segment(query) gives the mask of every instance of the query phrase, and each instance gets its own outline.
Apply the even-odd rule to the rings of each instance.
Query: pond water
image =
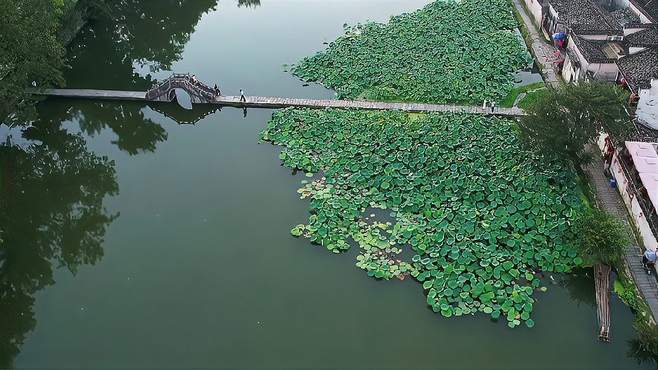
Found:
[[[289,235],[291,227],[306,220],[308,203],[297,198],[301,178],[280,165],[277,148],[257,141],[272,111],[198,108],[188,111],[176,106],[50,99],[38,107],[42,119],[24,133],[14,130],[0,133],[22,149],[1,148],[6,183],[2,204],[12,220],[2,237],[7,247],[0,256],[2,281],[0,367],[35,368],[213,368],[225,367],[434,368],[550,368],[615,369],[653,368],[633,357],[632,313],[614,297],[612,311],[612,344],[597,342],[593,282],[586,274],[547,277],[548,293],[538,294],[534,314],[536,327],[509,329],[504,322],[494,323],[483,316],[444,319],[426,307],[420,286],[412,282],[377,282],[355,267],[354,254],[335,255]],[[71,48],[69,87],[141,90],[173,71],[195,73],[202,82],[217,83],[227,95],[244,89],[248,94],[332,98],[333,92],[318,86],[305,87],[282,67],[318,50],[341,33],[343,24],[382,19],[424,6],[425,0],[274,0],[233,2],[160,0],[156,1],[118,1],[112,6],[123,15],[110,22],[100,20],[84,31]]]

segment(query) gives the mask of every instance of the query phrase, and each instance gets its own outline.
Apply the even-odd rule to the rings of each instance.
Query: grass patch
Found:
[[[540,99],[541,96],[547,91],[546,87],[545,87],[538,89],[527,92],[526,96],[518,102],[518,107],[522,109],[526,109],[528,108]]]
[[[500,106],[509,108],[513,106],[514,102],[521,93],[525,93],[526,95],[519,103],[519,107],[523,108],[520,103],[526,104],[526,106],[532,102],[536,101],[539,94],[538,93],[546,89],[544,82],[538,82],[531,84],[522,86],[514,88],[503,100]]]

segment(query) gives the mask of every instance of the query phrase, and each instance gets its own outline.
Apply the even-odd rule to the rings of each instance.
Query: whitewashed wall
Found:
[[[538,0],[524,0],[527,9],[529,10],[537,28],[541,28],[542,16],[542,7]]]
[[[565,58],[565,60],[562,71],[562,77],[564,81],[569,82],[576,82],[578,81],[578,77],[577,72],[574,68],[574,66],[568,54]]]
[[[646,49],[645,47],[629,47],[629,55],[635,54]]]
[[[629,35],[646,29],[644,28],[623,28],[624,36],[628,36]]]
[[[624,174],[616,154],[615,154],[611,168],[611,170],[618,184],[618,189],[631,216],[633,221],[641,236],[645,248],[655,250],[658,248],[658,242],[652,232],[640,206],[637,200],[629,191],[629,183]]]
[[[606,34],[603,34],[599,35],[579,35],[583,38],[589,40],[599,40],[599,41],[603,40],[607,40],[608,35]]]
[[[640,89],[639,94],[639,99],[636,114],[637,118],[645,124],[654,129],[658,129],[658,79],[652,79],[650,89]]]
[[[587,69],[595,74],[594,75],[597,80],[610,81],[615,81],[617,77],[619,71],[616,63],[598,63],[594,64],[590,64]]]

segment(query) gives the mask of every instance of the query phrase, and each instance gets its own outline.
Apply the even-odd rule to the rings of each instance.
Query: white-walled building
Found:
[[[635,115],[635,119],[636,123],[654,130],[658,130],[658,121],[656,117],[658,106],[658,46],[654,46],[644,48],[640,51],[620,59],[616,61],[619,71],[618,81],[623,85],[627,87],[631,93],[631,101],[637,104]]]
[[[633,142],[627,141],[618,148],[610,148],[611,142],[603,137],[599,144],[603,152],[612,154],[606,160],[609,164],[610,175],[616,180],[618,190],[626,206],[645,248],[657,251],[658,246],[658,152],[655,143]]]
[[[624,47],[619,43],[602,40],[589,40],[583,37],[572,34],[569,37],[566,49],[566,56],[562,71],[562,76],[565,81],[570,82],[574,82],[586,79],[593,79],[614,82],[618,76],[618,69],[616,62],[620,54],[624,53]]]
[[[639,99],[636,111],[636,118],[639,123],[658,131],[658,79],[652,79],[650,88],[642,89],[639,93]]]
[[[564,61],[561,72],[564,81],[576,83],[583,80],[617,81],[620,74],[617,61],[630,55],[639,53],[656,45],[658,38],[655,20],[658,0],[524,0],[526,6],[535,21],[542,29],[547,38],[561,32],[567,35],[565,46],[561,51]]]

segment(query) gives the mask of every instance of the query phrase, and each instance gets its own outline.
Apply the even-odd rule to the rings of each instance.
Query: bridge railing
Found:
[[[171,79],[167,79],[153,88],[147,91],[146,96],[147,99],[154,99],[158,97],[167,93],[171,90]]]

